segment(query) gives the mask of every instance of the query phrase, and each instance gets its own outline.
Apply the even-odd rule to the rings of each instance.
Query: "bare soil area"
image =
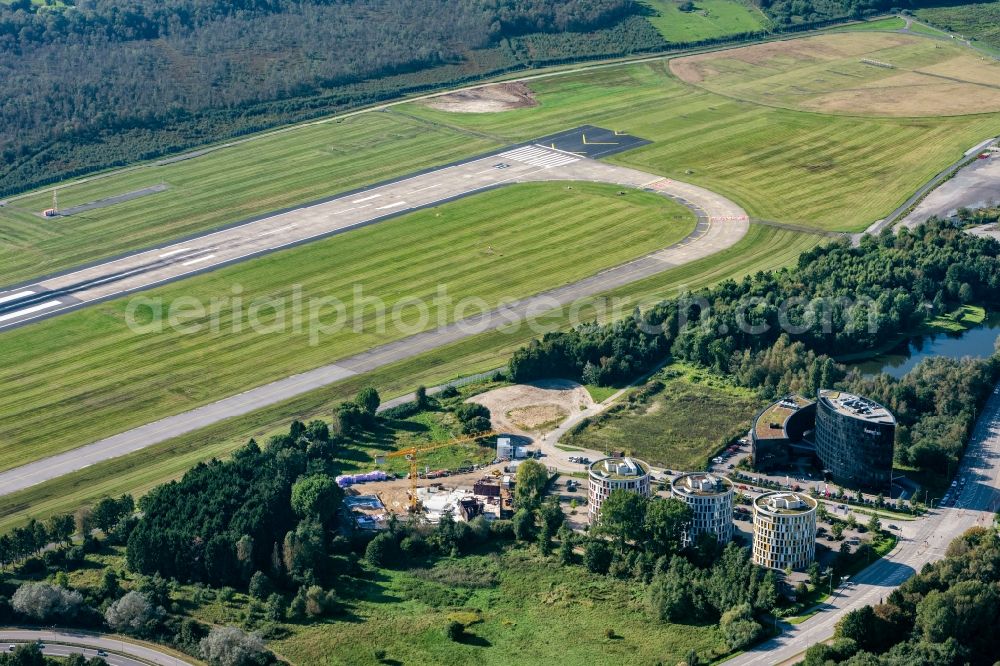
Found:
[[[531,89],[525,84],[520,82],[502,83],[468,90],[464,90],[439,96],[429,99],[425,103],[428,107],[442,111],[464,113],[490,113],[532,107],[538,104]]]
[[[586,388],[575,382],[567,380],[545,380],[537,382],[504,387],[474,396],[468,400],[483,405],[491,411],[493,429],[499,432],[531,437],[554,427],[573,414],[594,404]]]

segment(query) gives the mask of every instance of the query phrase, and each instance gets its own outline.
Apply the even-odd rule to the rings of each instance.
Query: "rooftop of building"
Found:
[[[818,398],[838,412],[848,416],[873,423],[886,424],[896,424],[895,417],[883,406],[869,399],[849,393],[833,390],[821,389]]]
[[[780,439],[786,437],[785,428],[785,423],[790,416],[804,407],[811,405],[814,402],[800,395],[790,395],[779,400],[763,410],[756,420],[754,429],[757,440],[774,439]]]
[[[755,507],[769,513],[786,515],[804,513],[816,509],[817,501],[805,494],[797,492],[780,491],[762,494],[754,500]]]
[[[671,482],[671,488],[678,493],[695,496],[711,496],[724,494],[732,490],[734,484],[727,478],[720,475],[702,472],[697,472],[680,475]]]
[[[610,457],[599,460],[591,464],[589,470],[592,475],[611,480],[625,480],[638,478],[649,473],[650,468],[648,464],[637,459],[626,456],[624,457]]]

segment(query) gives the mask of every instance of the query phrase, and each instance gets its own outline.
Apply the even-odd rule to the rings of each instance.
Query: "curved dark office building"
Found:
[[[892,414],[884,407],[865,398],[842,392],[830,390],[821,390],[818,397],[814,435],[816,455],[836,483],[853,486],[860,486],[887,493],[890,489],[896,421]]]

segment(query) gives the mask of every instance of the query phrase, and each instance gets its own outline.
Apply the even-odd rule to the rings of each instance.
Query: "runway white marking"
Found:
[[[423,191],[435,188],[441,186],[441,183],[436,183],[431,185],[420,188],[415,189],[410,192],[414,193]]]
[[[498,157],[517,161],[537,167],[550,168],[571,164],[580,160],[580,158],[563,152],[552,150],[536,145],[526,146],[499,154]]]
[[[351,203],[360,203],[374,199],[383,196],[380,194],[376,194],[358,199],[351,201]]]
[[[207,255],[190,260],[181,264],[183,266],[187,266],[202,262],[213,258],[217,255],[214,254]]]
[[[374,204],[366,204],[362,206],[358,206],[333,212],[331,215],[337,215],[369,207],[370,207]]]
[[[61,304],[61,301],[53,300],[37,305],[0,316],[0,322],[6,321],[30,314],[53,308]]]
[[[406,201],[401,201],[379,207],[376,208],[376,210],[383,210],[390,209],[406,205]]]
[[[159,258],[164,258],[169,257],[192,249],[188,247],[182,247],[184,248],[175,249],[159,255]]]
[[[0,297],[0,304],[35,294],[37,292],[31,291],[22,291],[8,296]]]
[[[283,231],[297,227],[297,224],[290,224],[271,230],[260,233],[258,237],[268,236]]]

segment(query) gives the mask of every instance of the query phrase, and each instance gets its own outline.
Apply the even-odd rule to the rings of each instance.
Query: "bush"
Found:
[[[258,600],[266,600],[271,593],[273,588],[272,582],[269,577],[261,571],[257,571],[252,575],[248,588],[248,592],[251,597]]]
[[[366,548],[365,555],[366,561],[373,566],[378,567],[387,567],[392,566],[399,561],[399,547],[393,535],[386,532],[382,532],[374,537]]]
[[[491,427],[491,415],[489,409],[482,405],[475,403],[464,403],[455,408],[454,412],[461,425],[462,432],[466,434],[473,434],[490,431]]]
[[[733,608],[722,615],[719,626],[724,639],[731,650],[741,650],[752,644],[760,634],[762,627],[753,617],[750,604],[743,604]]]
[[[162,617],[163,610],[155,607],[145,595],[136,591],[131,591],[111,604],[105,613],[105,620],[110,627],[116,631],[143,636],[153,634]]]
[[[379,413],[381,417],[387,419],[405,419],[414,416],[424,409],[426,403],[423,405],[417,402],[407,402],[386,409]]]
[[[209,635],[200,641],[201,656],[213,666],[264,666],[275,662],[274,655],[267,650],[259,636],[246,633],[235,627],[218,627],[213,629]]]
[[[77,616],[84,606],[82,595],[76,591],[72,591],[46,583],[25,583],[20,586],[11,599],[11,604],[14,610],[28,618],[42,622],[57,620],[68,620]]]
[[[455,642],[460,641],[464,634],[464,627],[459,621],[451,620],[446,624],[445,631],[445,635],[447,639]]]
[[[613,555],[609,546],[603,541],[594,539],[587,542],[584,554],[584,563],[588,570],[594,573],[603,574],[607,574],[610,568]]]

